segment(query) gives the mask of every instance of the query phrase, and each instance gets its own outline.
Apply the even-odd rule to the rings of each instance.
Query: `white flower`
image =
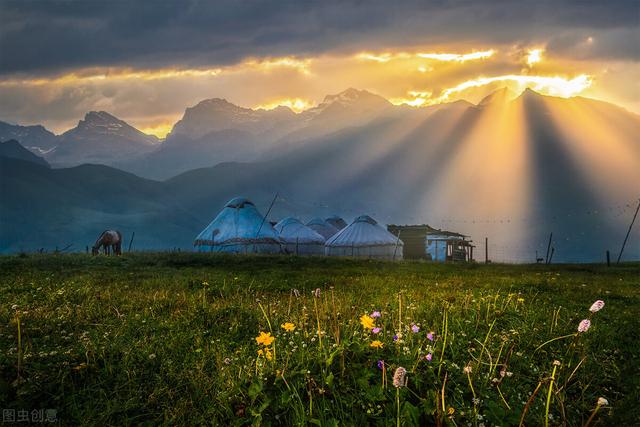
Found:
[[[589,310],[590,310],[590,312],[594,313],[600,310],[604,307],[605,303],[601,300],[596,300],[592,305]]]
[[[597,406],[606,406],[610,403],[603,397],[599,397],[597,402]]]
[[[578,327],[578,332],[581,333],[588,331],[589,327],[590,329],[591,324],[590,320],[586,319],[585,319],[581,321]]]

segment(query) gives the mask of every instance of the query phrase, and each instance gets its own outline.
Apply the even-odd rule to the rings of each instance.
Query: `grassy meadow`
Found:
[[[640,425],[640,263],[609,267],[598,265],[441,265],[413,262],[392,263],[318,258],[227,256],[182,253],[140,254],[113,257],[77,255],[0,256],[0,407],[16,411],[55,408],[57,422],[64,425],[200,424],[217,425],[422,425],[464,426],[557,425],[569,426]],[[604,300],[604,307],[593,314],[589,309],[596,300]],[[580,333],[577,329],[583,319],[591,320],[589,329]]]

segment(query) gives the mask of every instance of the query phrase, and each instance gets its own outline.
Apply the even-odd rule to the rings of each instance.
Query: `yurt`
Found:
[[[326,240],[330,238],[338,232],[339,230],[321,218],[317,217],[309,221],[306,225],[314,231],[319,234],[323,236]]]
[[[367,215],[362,215],[357,218],[349,225],[340,231],[326,242],[325,247],[325,254],[328,256],[339,256],[380,259],[399,260],[403,258],[403,243],[400,239],[389,232],[372,218]]]
[[[292,217],[288,217],[277,223],[274,228],[278,232],[286,253],[298,255],[324,255],[324,244],[326,239],[321,235],[305,225],[297,219]]]
[[[344,228],[348,225],[345,220],[340,217],[336,215],[334,215],[329,217],[324,220],[338,230],[340,230]]]
[[[227,202],[222,210],[208,226],[195,238],[194,245],[199,252],[253,253],[281,253],[281,242],[278,234],[271,225],[259,212],[251,201],[242,197],[238,197]]]

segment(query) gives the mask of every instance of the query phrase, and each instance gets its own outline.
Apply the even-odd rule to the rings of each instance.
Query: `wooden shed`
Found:
[[[474,246],[471,240],[466,240],[470,237],[459,233],[436,229],[426,224],[420,225],[388,225],[387,230],[398,237],[398,234],[404,243],[404,259],[423,259],[440,262],[461,261],[468,262],[473,260],[473,250]]]

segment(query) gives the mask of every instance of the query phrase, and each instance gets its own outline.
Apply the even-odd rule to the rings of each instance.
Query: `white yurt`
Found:
[[[259,212],[251,201],[242,197],[236,197],[225,204],[223,209],[207,227],[196,237],[194,244],[199,252],[253,253],[281,253],[281,242],[278,234],[271,225]]]
[[[326,240],[330,238],[338,232],[339,230],[321,218],[317,217],[309,221],[306,225],[314,231],[319,234],[323,236]]]
[[[338,230],[340,230],[344,228],[348,225],[344,219],[343,219],[337,215],[333,215],[325,219],[325,221],[334,227]]]
[[[278,232],[286,253],[298,255],[324,255],[324,244],[326,239],[321,235],[305,225],[297,219],[292,217],[287,217],[276,224],[273,228]]]
[[[396,260],[403,259],[403,242],[380,225],[372,218],[367,215],[362,215],[357,218],[349,225],[340,231],[326,242],[325,247],[325,254],[328,256],[340,256]]]

